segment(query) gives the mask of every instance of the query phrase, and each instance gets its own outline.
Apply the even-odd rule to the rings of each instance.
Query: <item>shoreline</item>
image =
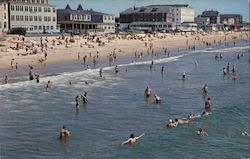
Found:
[[[11,60],[15,59],[13,63],[18,63],[18,68],[30,65],[35,66],[43,64],[59,64],[65,62],[72,62],[76,60],[83,61],[83,57],[86,56],[86,61],[97,60],[105,60],[115,55],[118,59],[147,53],[167,52],[174,49],[187,48],[191,48],[195,46],[210,45],[221,43],[221,44],[232,41],[248,39],[250,32],[214,32],[210,34],[197,34],[191,35],[191,33],[177,33],[176,35],[164,33],[158,33],[154,36],[150,34],[137,34],[131,35],[127,34],[127,36],[121,34],[104,37],[98,37],[101,43],[94,42],[89,40],[90,37],[84,37],[74,36],[74,43],[64,42],[65,40],[59,39],[55,39],[55,37],[48,37],[47,41],[46,43],[43,37],[43,44],[45,43],[48,48],[46,52],[48,57],[45,61],[45,48],[42,52],[40,44],[39,46],[40,37],[25,37],[24,43],[19,42],[21,38],[14,38],[14,42],[9,39],[3,42],[2,44],[11,47],[15,46],[18,43],[23,44],[22,49],[16,50],[4,47],[0,47],[0,70],[6,70],[11,69]],[[32,55],[25,53],[25,47],[32,48],[27,51],[37,51],[37,53]],[[104,42],[105,46],[98,46]],[[65,37],[66,41],[71,37]],[[52,45],[54,39],[56,45]]]

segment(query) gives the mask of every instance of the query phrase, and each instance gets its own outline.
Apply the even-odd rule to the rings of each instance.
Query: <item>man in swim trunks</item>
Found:
[[[134,134],[131,134],[129,139],[123,142],[122,145],[127,144],[131,144],[131,145],[136,143],[138,139],[145,135],[143,132],[140,136],[136,137],[135,138]]]

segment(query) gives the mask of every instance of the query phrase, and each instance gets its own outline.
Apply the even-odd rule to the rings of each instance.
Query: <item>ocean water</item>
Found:
[[[12,72],[11,83],[6,85],[0,85],[0,158],[9,159],[26,159],[30,158],[45,159],[59,158],[68,159],[102,158],[123,159],[132,158],[155,159],[172,158],[176,159],[197,158],[250,158],[250,137],[240,135],[242,131],[250,131],[250,99],[249,86],[250,80],[249,43],[237,41],[235,47],[231,42],[228,47],[220,46],[212,46],[208,48],[200,47],[195,51],[182,50],[179,52],[175,50],[171,51],[171,57],[166,57],[162,52],[156,56],[146,55],[132,63],[133,57],[120,59],[114,63],[119,65],[120,70],[119,74],[114,74],[114,66],[110,66],[105,61],[101,61],[94,67],[90,64],[91,69],[84,70],[81,62],[70,62],[59,65],[55,64],[47,65],[46,69],[38,67],[35,71],[41,74],[41,79],[39,85],[33,81],[27,81],[27,68],[21,68],[16,72]],[[200,88],[207,83],[212,104],[212,114],[195,120],[186,124],[170,129],[165,126],[168,119],[185,118],[189,113],[200,114],[204,111],[204,98]],[[236,73],[240,76],[238,81],[232,81],[232,73],[223,77],[222,70],[228,62],[236,67]],[[158,94],[162,99],[161,104],[154,104],[152,96],[149,101],[144,101],[144,91],[147,86],[151,88],[154,94]],[[131,146],[127,145],[121,146],[122,142],[128,138],[131,132],[138,136],[144,131],[145,135],[136,144]],[[75,96],[84,92],[88,92],[88,104],[81,104],[78,112],[75,107]],[[64,124],[72,133],[68,140],[59,141],[59,131]],[[209,135],[202,137],[197,136],[195,132],[200,127],[204,128]],[[44,92],[44,85],[49,79],[52,83],[49,92]],[[224,58],[220,60],[214,60],[215,53],[224,53]],[[103,67],[103,78],[99,77],[99,67]],[[149,66],[154,59],[154,69],[150,71]],[[182,74],[185,70],[187,78],[183,81]],[[242,53],[243,57],[236,59],[237,53]],[[160,70],[163,65],[165,70],[162,75]],[[198,61],[198,68],[193,64]],[[1,71],[2,77],[5,72]],[[86,80],[89,84],[85,85]]]

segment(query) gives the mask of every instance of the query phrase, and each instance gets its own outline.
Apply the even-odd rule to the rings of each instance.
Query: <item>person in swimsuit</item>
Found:
[[[205,110],[207,111],[211,111],[211,102],[209,96],[205,102]]]
[[[145,90],[145,93],[144,93],[146,97],[150,97],[152,93],[152,91],[148,86]]]
[[[66,138],[70,136],[70,131],[66,129],[66,128],[64,125],[60,131],[60,138],[61,140]]]
[[[201,128],[199,128],[197,132],[197,135],[202,136],[206,136],[204,135],[208,136],[208,135],[205,131],[205,129]]]
[[[122,145],[126,144],[130,144],[131,145],[136,143],[138,139],[145,135],[143,132],[140,136],[136,137],[135,137],[133,133],[130,135],[130,138],[122,143]]]

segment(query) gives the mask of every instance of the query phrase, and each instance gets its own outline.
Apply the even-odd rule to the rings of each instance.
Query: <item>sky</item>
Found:
[[[210,10],[212,9],[218,11],[222,14],[239,14],[243,15],[243,20],[249,22],[249,15],[250,13],[249,8],[250,4],[250,0],[49,0],[52,4],[56,5],[58,9],[60,9],[65,8],[68,3],[70,5],[72,9],[76,9],[79,4],[83,4],[82,5],[84,9],[92,9],[99,12],[114,14],[118,17],[120,12],[134,6],[138,7],[143,6],[150,5],[155,4],[153,5],[162,4],[188,4],[194,8],[196,16],[202,13],[202,11],[206,10]]]

